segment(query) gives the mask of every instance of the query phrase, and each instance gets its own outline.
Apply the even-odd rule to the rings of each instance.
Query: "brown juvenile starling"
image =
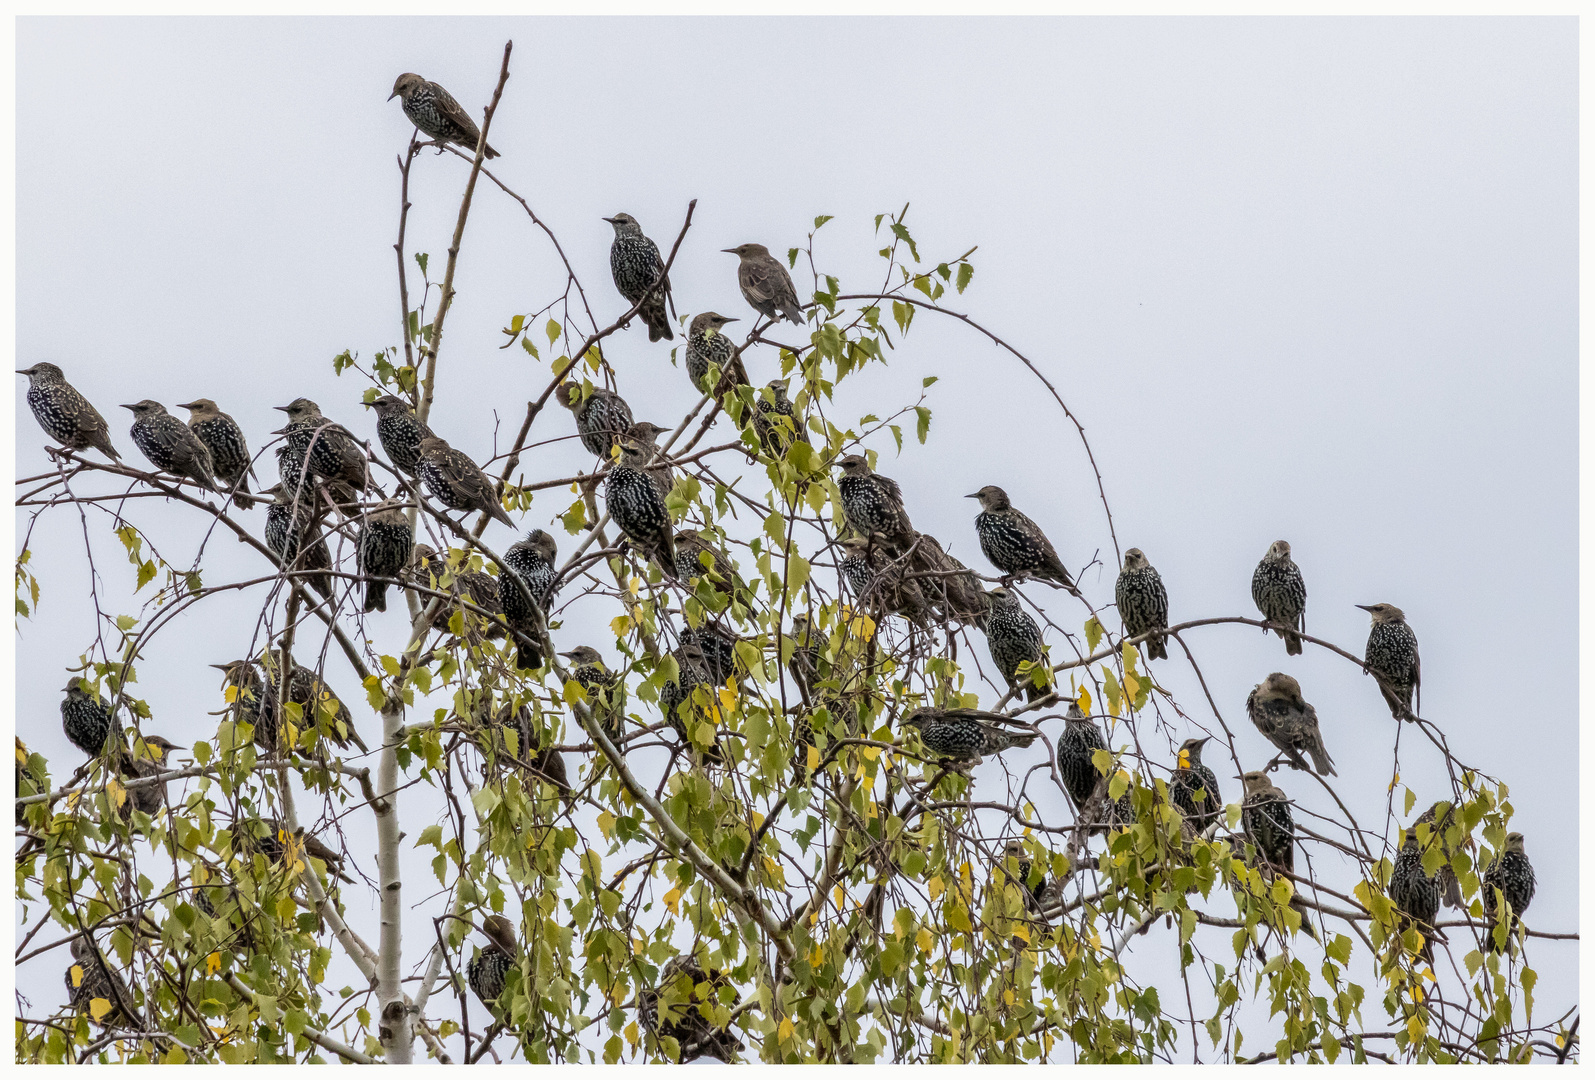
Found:
[[[587,703],[596,722],[617,749],[622,749],[625,686],[617,673],[610,672],[596,649],[586,645],[558,654],[572,661],[571,679],[579,684],[587,695]]]
[[[1387,603],[1370,605],[1354,605],[1371,614],[1372,626],[1365,653],[1366,670],[1379,680],[1381,692],[1395,719],[1412,719],[1414,694],[1420,687],[1420,662],[1416,634],[1406,622],[1403,610]]]
[[[454,449],[444,440],[431,435],[421,440],[418,472],[429,493],[450,510],[479,511],[513,528],[515,524],[505,511],[500,501],[495,483],[463,452]]]
[[[1534,870],[1525,853],[1523,833],[1512,832],[1507,834],[1504,852],[1485,871],[1481,884],[1484,916],[1487,924],[1486,944],[1488,951],[1499,951],[1496,933],[1500,909],[1500,899],[1504,899],[1510,910],[1506,915],[1505,940],[1509,950],[1516,937],[1519,919],[1529,906],[1535,894],[1536,884]]]
[[[606,461],[610,458],[611,448],[618,439],[625,435],[633,422],[632,412],[626,402],[615,392],[601,388],[594,388],[589,396],[582,398],[579,385],[573,382],[565,382],[556,387],[556,398],[560,404],[572,412],[583,447]]]
[[[1423,849],[1418,840],[1415,829],[1409,828],[1405,831],[1402,845],[1393,862],[1387,891],[1392,902],[1405,918],[1402,923],[1404,929],[1409,920],[1416,923],[1423,938],[1421,954],[1424,961],[1433,964],[1433,928],[1441,902],[1441,891],[1435,880],[1424,872],[1422,859]]]
[[[713,1021],[714,1009],[727,1007],[720,993],[731,986],[729,981],[719,970],[706,973],[691,956],[678,956],[671,959],[661,971],[656,988],[640,988],[637,996],[640,1027],[653,1037],[661,1052],[666,1052],[662,1040],[673,1039],[677,1048],[674,1060],[681,1064],[706,1055],[730,1064],[745,1046],[730,1030],[717,1027]]]
[[[1116,582],[1116,605],[1125,627],[1126,636],[1133,637],[1168,628],[1168,601],[1160,575],[1138,548],[1130,548],[1125,552],[1123,568]],[[1147,658],[1167,659],[1166,640],[1162,634],[1150,633],[1145,642]]]
[[[1047,671],[1041,628],[1022,606],[1018,595],[1003,587],[989,591],[990,610],[984,627],[993,661],[1013,692],[1020,688],[1019,666],[1026,660]],[[1033,671],[1024,678],[1023,687],[1027,701],[1036,701],[1051,693],[1050,689],[1035,684]]]
[[[1018,734],[1000,725],[1009,718],[1001,714],[966,708],[942,709],[923,707],[915,710],[901,721],[902,726],[916,728],[924,745],[935,754],[962,760],[979,761],[983,756],[997,754],[1014,747],[1023,748],[1030,746],[1037,736],[1032,732]]]
[[[443,144],[454,143],[474,153],[481,138],[480,130],[472,118],[444,88],[413,73],[404,73],[398,77],[389,98],[400,97],[404,113],[419,130],[435,142],[441,151]],[[484,148],[484,159],[498,158],[498,152],[490,146]]]
[[[249,497],[248,475],[251,471],[251,456],[241,427],[230,415],[222,412],[211,399],[200,398],[177,406],[190,412],[188,426],[209,451],[214,478],[228,485],[239,508],[251,509],[255,501]]]
[[[901,489],[895,481],[872,471],[862,455],[847,455],[836,461],[842,473],[838,485],[845,521],[859,536],[867,538],[877,533],[882,536],[890,549],[900,552],[906,549],[917,535],[906,512]]]
[[[75,676],[69,679],[60,708],[64,733],[72,744],[92,758],[101,754],[115,725],[111,711],[94,695],[85,688],[81,679]]]
[[[645,474],[662,499],[667,499],[674,485],[673,471],[668,461],[662,459],[657,442],[659,436],[671,430],[647,421],[636,421],[626,430],[624,437],[636,442],[643,452],[644,470]]]
[[[494,914],[485,918],[480,929],[489,942],[467,964],[467,981],[484,1006],[499,1016],[499,999],[504,992],[507,973],[516,965],[517,945],[514,924],[503,915]]]
[[[440,555],[427,544],[415,544],[410,574],[416,585],[448,593],[453,599],[440,605],[431,623],[431,630],[448,630],[453,613],[461,610],[467,638],[473,641],[490,640],[505,636],[505,629],[498,620],[489,620],[479,612],[466,610],[461,602],[462,598],[491,615],[503,615],[498,596],[499,584],[491,574],[466,569],[463,559],[459,569],[449,571],[447,554]],[[422,595],[423,607],[436,598]]]
[[[489,726],[501,732],[514,731],[516,741],[515,763],[538,777],[569,801],[573,795],[563,757],[552,747],[540,747],[540,737],[533,727],[533,712],[529,705],[523,705],[518,710],[512,709],[511,703],[506,702],[495,712],[490,712],[491,698],[484,692],[482,703],[484,707],[478,715],[483,716]]]
[[[240,821],[234,824],[233,842],[236,850],[249,855],[258,852],[270,862],[285,863],[292,848],[296,854],[320,860],[330,873],[347,883],[353,883],[353,879],[343,872],[344,860],[342,855],[302,827],[290,833],[285,824],[277,818],[261,817],[258,822]]]
[[[97,1022],[103,1026],[142,1029],[143,1025],[136,1013],[129,1013],[134,1007],[134,996],[119,973],[105,966],[86,936],[80,935],[72,940],[70,948],[73,962],[67,970],[65,978],[69,1005],[75,1012],[93,1017],[95,1000],[110,1004],[110,1010],[103,1013]]]
[[[787,381],[780,379],[770,381],[757,397],[756,408],[752,419],[756,434],[765,453],[776,458],[784,458],[787,450],[796,442],[810,444],[810,439],[803,419],[787,396]]]
[[[275,501],[268,507],[265,532],[266,544],[285,571],[308,573],[304,580],[321,595],[330,598],[332,594],[332,581],[330,573],[317,573],[313,571],[330,571],[332,563],[330,552],[324,537],[317,532],[310,512],[304,503],[297,500],[281,483],[261,493],[272,495]]]
[[[803,325],[802,307],[787,268],[762,245],[749,243],[722,251],[739,256],[738,282],[745,299],[760,314],[777,322],[783,317],[798,325]]]
[[[168,761],[168,753],[182,749],[163,737],[156,735],[134,735],[132,748],[121,755],[119,770],[126,780],[138,780],[157,776],[174,768]],[[126,790],[130,803],[136,810],[153,816],[166,802],[166,782],[156,784],[148,784]]]
[[[79,451],[93,447],[112,459],[120,460],[120,456],[110,441],[106,421],[81,393],[66,382],[60,367],[50,363],[41,363],[16,372],[29,376],[30,384],[26,396],[31,411],[47,435],[68,449]]]
[[[1033,577],[1058,583],[1075,595],[1079,594],[1055,549],[1038,525],[1012,506],[1003,488],[987,486],[966,497],[977,499],[982,509],[974,521],[983,553],[1002,573],[1008,582],[1017,577]]]
[[[967,625],[980,625],[985,619],[991,603],[974,572],[944,550],[939,542],[927,533],[919,533],[913,544],[907,574],[942,621],[957,621]]]
[[[741,357],[736,354],[736,346],[722,330],[725,325],[740,320],[710,312],[701,313],[694,317],[689,328],[685,361],[687,373],[694,387],[706,395],[712,391],[708,380],[711,367],[720,368],[720,374],[713,389],[716,399],[739,386],[751,384]]]
[[[418,419],[411,404],[404,399],[393,395],[382,395],[364,405],[375,410],[378,416],[377,429],[379,440],[394,467],[407,474],[415,476],[419,464],[421,440],[434,434],[429,427]]]
[[[1176,766],[1169,784],[1169,793],[1173,802],[1192,823],[1199,834],[1220,819],[1224,805],[1216,774],[1201,761],[1202,747],[1212,736],[1185,740],[1179,750]]]
[[[662,339],[673,340],[673,333],[666,311],[671,289],[663,260],[655,243],[643,234],[640,224],[630,214],[621,213],[602,219],[612,225],[614,233],[610,254],[611,271],[615,285],[630,306],[636,306],[641,301],[638,313],[648,327],[650,342]]]
[[[886,554],[883,549],[857,537],[846,537],[837,542],[844,552],[841,562],[841,569],[857,602],[869,611],[899,615],[920,626],[928,625],[929,605],[917,581],[904,579],[901,561]]]
[[[1272,544],[1254,572],[1252,591],[1254,601],[1265,620],[1277,624],[1275,632],[1286,641],[1287,655],[1302,654],[1302,641],[1293,631],[1305,632],[1304,618],[1306,597],[1304,578],[1291,557],[1291,547],[1287,541],[1279,540]]]
[[[498,581],[498,599],[507,623],[516,633],[517,667],[530,670],[541,667],[544,659],[540,647],[534,643],[538,640],[540,622],[546,621],[546,615],[558,575],[556,564],[557,548],[554,538],[544,530],[536,529],[506,550]],[[526,635],[534,644],[523,641],[519,635]]]
[[[793,650],[787,666],[804,706],[809,709],[814,705],[816,698],[816,687],[820,680],[819,667],[823,635],[812,627],[810,616],[806,613],[800,612],[792,616],[790,638],[793,644]]]
[[[301,397],[285,406],[272,407],[287,414],[290,424],[274,433],[284,435],[296,465],[301,457],[306,463],[311,474],[333,481],[340,481],[350,486],[357,492],[366,490],[369,482],[366,456],[359,443],[349,431],[324,416],[315,402]]]
[[[748,674],[745,664],[738,659],[736,653],[737,636],[716,621],[707,621],[695,628],[689,627],[681,632],[681,642],[684,647],[697,647],[705,671],[709,678],[718,688],[733,680],[739,683]]]
[[[371,511],[363,518],[357,542],[358,572],[369,578],[399,578],[411,560],[414,534],[403,504],[389,501]],[[366,583],[363,612],[385,611],[388,582],[369,579]]]
[[[1252,841],[1260,857],[1267,865],[1290,873],[1294,873],[1294,824],[1289,802],[1283,791],[1274,786],[1265,772],[1256,771],[1243,774],[1244,794],[1241,818],[1242,829]]]
[[[229,703],[229,719],[236,723],[248,723],[254,731],[253,742],[269,752],[277,750],[277,736],[275,708],[266,711],[266,689],[258,667],[251,660],[238,660],[223,664],[209,665],[224,672],[223,693],[233,698]]]
[[[137,403],[121,405],[133,413],[135,418],[130,433],[135,443],[156,469],[183,478],[187,478],[212,491],[221,494],[214,477],[210,451],[194,432],[178,419],[170,415],[160,403],[146,399]]]
[[[663,497],[645,471],[649,452],[633,438],[621,440],[621,454],[619,462],[607,472],[605,480],[605,504],[609,516],[646,557],[656,557],[660,565],[674,573],[675,555],[672,522]]]
[[[269,752],[281,752],[281,711],[278,707],[279,678],[275,657],[262,676],[254,661],[242,660],[223,665],[211,665],[225,672],[224,686],[237,687],[235,717],[253,725],[255,743]],[[350,710],[312,670],[295,664],[288,678],[288,700],[300,707],[301,717],[296,726],[302,728],[313,725],[342,749],[353,743],[363,751],[368,749],[354,727]]]
[[[1308,765],[1301,755],[1303,751],[1312,758],[1319,775],[1338,775],[1328,754],[1320,731],[1316,710],[1303,699],[1300,684],[1292,677],[1275,671],[1253,689],[1246,700],[1247,713],[1259,732],[1285,754],[1293,768],[1307,771]]]

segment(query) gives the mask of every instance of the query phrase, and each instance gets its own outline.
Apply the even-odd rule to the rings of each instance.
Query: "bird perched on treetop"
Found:
[[[592,647],[584,645],[558,654],[572,661],[571,679],[579,684],[587,695],[589,707],[595,720],[617,749],[622,749],[623,729],[623,703],[625,687],[618,674],[607,669],[600,653]]]
[[[389,99],[400,97],[404,113],[420,131],[436,143],[441,151],[444,143],[455,143],[474,153],[481,138],[480,131],[473,119],[444,88],[413,73],[403,73],[397,79]],[[489,145],[485,147],[484,157],[491,160],[500,154]]]
[[[75,676],[70,679],[64,690],[65,696],[60,707],[64,732],[72,743],[90,757],[96,757],[102,753],[114,725],[112,713],[97,697],[85,689],[80,678]]]
[[[323,415],[315,402],[301,396],[286,406],[272,407],[287,414],[290,423],[275,433],[284,435],[292,453],[306,462],[310,473],[323,478],[348,484],[357,492],[365,490],[369,484],[365,453],[349,431]]]
[[[1366,670],[1379,680],[1381,692],[1394,717],[1400,719],[1412,719],[1414,694],[1420,688],[1420,661],[1416,634],[1406,622],[1403,610],[1387,603],[1370,605],[1354,605],[1371,614],[1372,624],[1365,652]]]
[[[738,283],[747,302],[762,315],[776,322],[783,317],[798,325],[803,325],[802,307],[787,268],[762,245],[749,243],[722,250],[739,256]]]
[[[1435,880],[1424,872],[1422,857],[1423,849],[1413,828],[1408,828],[1405,832],[1401,848],[1393,861],[1387,891],[1392,902],[1406,919],[1402,920],[1404,929],[1407,922],[1416,922],[1423,937],[1422,958],[1432,964],[1434,935],[1433,928],[1441,903],[1441,891]]]
[[[222,412],[211,399],[200,398],[177,406],[190,412],[188,426],[210,452],[213,476],[228,486],[238,506],[246,510],[252,508],[254,500],[250,498],[247,477],[252,472],[251,456],[241,427],[230,415]]]
[[[836,462],[842,474],[838,484],[845,521],[861,538],[869,539],[879,533],[890,550],[898,552],[905,550],[916,534],[905,508],[901,489],[895,481],[872,471],[865,457],[856,454],[843,456]]]
[[[330,571],[332,564],[331,555],[324,536],[316,531],[315,520],[308,506],[294,497],[285,484],[279,483],[261,493],[272,495],[274,500],[267,510],[265,533],[266,544],[284,570],[292,572]],[[332,581],[330,573],[309,573],[303,580],[323,596],[330,598],[332,594]]]
[[[757,397],[753,421],[755,431],[765,453],[781,459],[794,443],[810,444],[805,422],[787,396],[787,380],[775,379],[770,381]]]
[[[1516,935],[1518,921],[1530,905],[1536,890],[1536,880],[1533,868],[1525,853],[1523,833],[1507,833],[1504,852],[1485,871],[1481,884],[1484,916],[1489,928],[1486,935],[1486,946],[1489,951],[1498,951],[1495,930],[1498,919],[1499,904],[1497,890],[1510,908],[1505,929],[1507,946],[1510,951]]]
[[[1123,568],[1117,579],[1115,589],[1116,603],[1128,637],[1149,634],[1145,642],[1147,658],[1167,659],[1165,635],[1150,632],[1166,629],[1168,625],[1168,600],[1160,575],[1137,547],[1125,551]]]
[[[636,306],[641,301],[638,314],[648,326],[650,342],[662,339],[673,340],[673,333],[666,311],[671,288],[659,250],[655,243],[643,234],[640,224],[628,213],[602,218],[613,226],[614,234],[610,254],[611,271],[615,285],[629,305]]]
[[[1170,797],[1174,803],[1192,822],[1199,833],[1220,819],[1224,805],[1216,774],[1202,762],[1201,755],[1204,744],[1212,737],[1187,739],[1179,749],[1176,766],[1169,784]]]
[[[421,440],[418,473],[430,494],[449,509],[483,512],[514,529],[515,524],[503,508],[494,483],[466,454],[453,448],[444,439],[429,435]]]
[[[50,363],[40,363],[26,369],[18,369],[16,373],[28,375],[30,383],[26,396],[31,411],[46,434],[68,449],[80,451],[91,447],[99,450],[108,457],[119,461],[120,456],[110,441],[106,421],[86,398],[66,381],[60,367]]]
[[[1079,594],[1056,551],[1039,526],[1013,506],[1003,489],[989,485],[966,497],[977,499],[982,509],[974,521],[983,553],[1004,575],[1007,584],[1017,577],[1033,577],[1058,583],[1075,595]]]
[[[1275,671],[1249,693],[1246,705],[1248,715],[1260,733],[1285,754],[1294,768],[1306,771],[1309,767],[1301,755],[1302,750],[1310,756],[1319,775],[1337,775],[1321,734],[1316,711],[1312,705],[1304,701],[1300,685],[1293,677]]]
[[[499,602],[509,626],[518,633],[538,641],[540,615],[544,620],[558,574],[554,561],[557,555],[557,546],[553,537],[542,529],[535,529],[506,551],[498,582]],[[544,659],[540,648],[534,644],[527,644],[517,637],[517,667],[530,670],[541,667]]]
[[[1013,692],[1020,688],[1019,665],[1028,660],[1044,674],[1048,674],[1041,629],[1032,617],[1022,608],[1018,595],[1001,586],[987,593],[990,604],[984,627],[992,659]],[[1025,676],[1022,686],[1028,701],[1040,700],[1052,691],[1033,682],[1036,668]]]
[[[658,562],[674,576],[675,554],[671,518],[662,495],[644,471],[648,458],[647,452],[637,440],[627,437],[620,441],[621,453],[619,461],[605,476],[605,505],[611,518],[646,557],[659,556]]]
[[[676,530],[674,542],[675,558],[675,574],[684,583],[704,576],[720,591],[733,595],[738,591],[746,592],[746,586],[740,582],[730,561],[724,553],[700,532],[694,529]],[[704,561],[704,555],[709,555],[707,568]]]
[[[924,745],[934,753],[947,757],[972,761],[1016,747],[1022,748],[1030,746],[1036,738],[1035,732],[1015,733],[1000,725],[1009,717],[1000,714],[968,708],[940,709],[922,706],[901,720],[903,726],[916,728]]]
[[[1433,835],[1444,860],[1435,873],[1435,880],[1441,891],[1443,901],[1449,906],[1461,910],[1467,909],[1451,862],[1465,840],[1466,831],[1456,817],[1452,803],[1442,800],[1435,803],[1414,821],[1413,828],[1428,825],[1428,832],[1420,835],[1421,840]]]
[[[633,423],[633,415],[628,405],[619,394],[596,386],[587,397],[582,397],[580,386],[574,382],[564,382],[557,387],[555,393],[559,404],[572,412],[582,445],[589,452],[608,461],[614,443],[627,432]]]
[[[399,578],[411,560],[414,534],[403,503],[389,501],[365,515],[357,540],[357,563],[360,574],[375,578]],[[387,582],[369,579],[366,584],[363,612],[386,611]]]
[[[170,415],[160,403],[147,399],[121,406],[133,412],[135,420],[129,430],[134,442],[157,469],[179,477],[191,479],[200,485],[218,494],[222,493],[215,480],[210,451],[194,432],[179,419]]]
[[[496,1015],[500,1013],[498,1002],[504,991],[507,973],[515,966],[517,947],[514,924],[503,915],[494,914],[486,917],[480,929],[489,942],[467,964],[467,981],[484,1006]]]
[[[1032,884],[1031,880],[1034,868],[1033,861],[1026,852],[1022,841],[1014,838],[1005,843],[1003,865],[1010,859],[1013,860],[1012,869],[1005,865],[1000,866],[1006,876],[1017,885],[1025,896],[1027,905],[1034,907],[1040,899],[1046,884],[1045,869]]]
[[[1286,641],[1287,655],[1302,654],[1302,641],[1293,631],[1305,632],[1304,619],[1306,592],[1303,576],[1291,556],[1291,545],[1280,539],[1272,544],[1254,572],[1252,591],[1254,601],[1265,620],[1278,624],[1275,632]]]
[[[1271,867],[1294,873],[1294,825],[1289,803],[1284,792],[1273,784],[1265,772],[1254,771],[1243,774],[1244,794],[1241,819],[1243,830],[1252,841],[1263,861]]]
[[[409,402],[395,395],[385,394],[365,403],[366,407],[374,409],[378,417],[377,430],[379,441],[394,467],[407,474],[415,475],[419,462],[421,440],[434,434],[428,426],[419,420]]]
[[[696,732],[699,719],[713,719],[703,715],[693,699],[696,689],[705,687],[709,695],[709,710],[715,710],[716,684],[709,672],[701,647],[695,642],[684,641],[670,654],[677,662],[678,677],[662,684],[659,691],[659,703],[662,713],[695,759],[718,764],[724,763],[725,758],[717,736],[713,736],[702,751],[693,741],[688,725]],[[681,711],[684,707],[687,715],[684,720]]]
[[[687,372],[694,387],[706,395],[712,391],[708,379],[711,366],[719,367],[721,374],[713,391],[716,398],[740,385],[751,385],[744,364],[736,352],[736,346],[722,330],[726,324],[740,320],[710,311],[696,315],[689,326],[685,363]]]

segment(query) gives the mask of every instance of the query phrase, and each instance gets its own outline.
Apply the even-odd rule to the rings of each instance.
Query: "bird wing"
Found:
[[[491,497],[496,501],[496,492],[490,485],[481,471],[470,457],[462,452],[451,448],[445,473],[450,489],[458,495],[479,501]]]
[[[445,118],[469,134],[473,144],[479,140],[480,134],[476,124],[472,118],[442,86],[436,83],[431,83],[438,109]]]
[[[1412,711],[1415,715],[1421,715],[1421,658],[1416,649],[1416,643],[1414,643],[1414,651],[1412,671],[1413,702]]]
[[[745,260],[739,269],[739,282],[743,290],[753,299],[763,302],[779,302],[786,299],[795,299],[795,291],[785,269],[773,256],[762,260]]]
[[[1050,540],[1042,529],[1026,515],[1015,509],[1012,513],[1043,553],[1048,569],[1063,572],[1066,577],[1067,572]]]

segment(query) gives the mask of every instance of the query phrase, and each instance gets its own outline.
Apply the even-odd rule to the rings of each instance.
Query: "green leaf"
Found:
[[[545,332],[548,338],[549,344],[552,345],[558,340],[562,332],[560,325],[556,320],[550,318],[545,327]]]
[[[1084,628],[1088,644],[1088,649],[1094,652],[1105,635],[1105,629],[1094,614],[1086,622]]]
[[[815,217],[814,221],[814,229],[818,230],[821,227],[827,222],[833,219],[833,215],[823,215]]]
[[[926,441],[931,419],[931,412],[928,408],[921,406],[916,406],[915,411],[918,419],[916,431],[918,440],[922,446]]]
[[[427,253],[421,252],[414,253],[414,258],[424,277],[427,271],[429,257]]]
[[[973,277],[974,267],[968,263],[962,263],[959,267],[955,283],[956,291],[961,294],[965,289]]]
[[[935,376],[931,376],[925,378],[922,382],[922,388],[928,388],[938,381],[939,381],[939,377]]]

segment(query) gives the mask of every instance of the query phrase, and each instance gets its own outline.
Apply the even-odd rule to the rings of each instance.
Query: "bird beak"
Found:
[[[290,408],[289,406],[274,406],[273,409],[279,411],[288,412]]]
[[[137,406],[132,404],[123,404],[119,406],[125,409],[131,410],[136,410]]]
[[[174,407],[190,410],[197,408],[197,403],[178,403]]]
[[[977,499],[980,497],[978,493],[970,494],[963,497],[969,498],[973,498]]]
[[[722,252],[735,254],[737,253],[735,249],[721,249]]]
[[[732,317],[728,318],[724,318],[723,321],[724,323],[728,323],[740,321],[740,319],[736,317]]]
[[[1354,606],[1360,609],[1371,612],[1372,610],[1372,605],[1366,605],[1356,604]]]
[[[398,96],[399,92],[396,88],[390,95],[387,100],[391,101],[394,97]]]
[[[19,374],[30,375],[33,373],[33,367],[28,369],[17,369],[15,372]]]
[[[601,221],[602,220],[613,225],[615,223],[615,219],[611,217],[601,217]]]

